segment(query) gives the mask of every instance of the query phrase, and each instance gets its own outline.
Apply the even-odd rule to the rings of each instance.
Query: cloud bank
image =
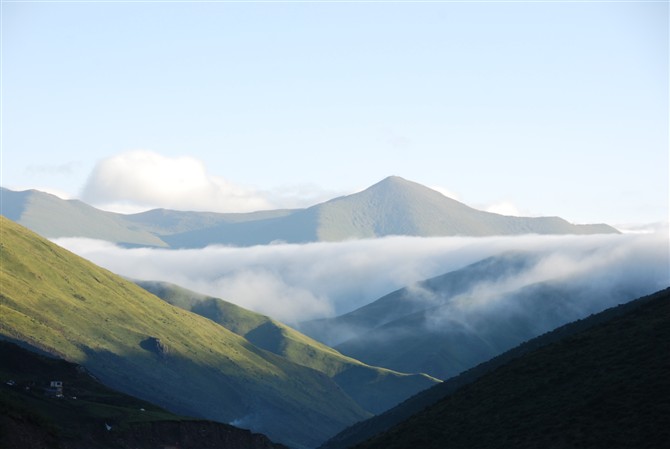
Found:
[[[628,300],[651,293],[670,286],[670,266],[669,243],[667,234],[657,234],[604,240],[595,245],[590,241],[550,248],[538,248],[530,252],[533,262],[523,270],[495,280],[476,283],[473,287],[462,293],[448,299],[438,311],[427,316],[426,325],[434,329],[446,329],[445,322],[457,323],[483,335],[490,333],[496,322],[521,318],[526,322],[532,322],[538,334]]]
[[[150,151],[137,150],[122,153],[102,160],[95,166],[81,192],[81,199],[103,209],[124,213],[131,213],[154,208],[218,212],[245,212],[281,208],[296,208],[305,207],[336,196],[337,192],[329,192],[310,184],[283,186],[271,191],[265,191],[241,186],[210,173],[202,161],[189,156],[169,157]]]
[[[515,286],[571,274],[582,274],[587,280],[591,273],[599,272],[599,281],[635,278],[642,279],[650,292],[670,285],[668,254],[668,236],[664,234],[589,236],[532,236],[473,238],[432,238],[400,237],[332,243],[284,244],[239,248],[216,246],[200,249],[176,250],[154,249],[125,249],[106,242],[76,238],[57,239],[56,243],[118,274],[135,279],[171,282],[198,292],[218,297],[291,324],[311,319],[340,315],[369,303],[390,292],[428,278],[458,269],[487,257],[511,250],[543,253],[546,261],[521,278],[509,280]]]
[[[188,156],[171,158],[149,151],[130,151],[100,161],[90,175],[82,192],[82,200],[101,207],[114,208],[133,206],[149,208],[158,207],[186,210],[207,210],[220,212],[239,211],[250,211],[270,208],[271,204],[264,198],[253,190],[241,187],[209,173],[202,161]]]

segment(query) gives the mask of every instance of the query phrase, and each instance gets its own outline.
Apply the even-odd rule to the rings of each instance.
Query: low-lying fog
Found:
[[[509,280],[514,288],[540,281],[574,275],[585,279],[592,275],[593,283],[607,283],[615,280],[618,286],[630,282],[641,295],[670,286],[669,241],[667,231],[650,234],[637,234],[578,236],[529,236],[476,238],[464,237],[427,238],[399,237],[331,243],[281,244],[243,248],[215,246],[200,249],[174,250],[142,248],[126,249],[107,242],[77,238],[55,239],[56,243],[91,261],[116,273],[133,279],[165,281],[202,293],[218,297],[290,324],[312,319],[340,315],[369,303],[390,292],[428,278],[456,270],[481,259],[507,251],[525,251],[540,254],[543,261],[530,270]]]

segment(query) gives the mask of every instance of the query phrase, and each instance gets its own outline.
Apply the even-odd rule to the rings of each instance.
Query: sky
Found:
[[[437,189],[471,206],[513,215],[557,215],[576,223],[648,223],[668,220],[669,173],[668,2],[127,2],[2,2],[1,186],[16,190],[36,188],[112,210],[130,212],[156,207],[191,210],[244,211],[281,207],[302,207],[367,187],[390,175],[398,175]]]

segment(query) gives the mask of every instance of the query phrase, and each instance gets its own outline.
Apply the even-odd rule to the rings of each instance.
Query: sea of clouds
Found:
[[[530,270],[500,281],[497,286],[481,285],[482,298],[534,283],[567,276],[579,276],[587,282],[590,277],[594,284],[635,285],[634,292],[644,294],[654,292],[670,285],[670,248],[667,231],[648,234],[596,235],[590,236],[528,236],[475,238],[465,237],[425,238],[417,237],[393,237],[332,243],[286,244],[246,247],[213,246],[201,249],[185,249],[123,248],[108,242],[78,238],[62,238],[54,240],[57,244],[113,272],[132,279],[170,282],[195,291],[220,298],[291,324],[313,319],[340,315],[369,303],[394,290],[417,283],[422,280],[459,269],[482,259],[509,251],[521,251],[539,254],[543,259]]]

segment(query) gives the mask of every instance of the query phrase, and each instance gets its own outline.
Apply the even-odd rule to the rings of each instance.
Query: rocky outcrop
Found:
[[[139,344],[144,349],[157,355],[162,358],[166,357],[169,353],[169,349],[166,344],[156,337],[148,337]]]

